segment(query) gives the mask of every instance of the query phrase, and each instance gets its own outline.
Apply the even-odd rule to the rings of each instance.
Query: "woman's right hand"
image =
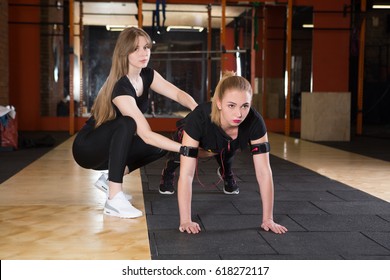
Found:
[[[191,221],[189,222],[181,223],[179,227],[180,232],[186,232],[190,234],[196,234],[200,232],[201,230],[201,229],[198,223],[196,223]]]

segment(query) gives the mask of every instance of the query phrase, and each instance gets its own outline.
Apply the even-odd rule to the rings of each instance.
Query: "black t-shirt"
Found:
[[[251,108],[246,118],[239,126],[238,137],[234,140],[229,136],[217,125],[211,122],[211,102],[207,102],[199,105],[191,112],[186,117],[184,120],[184,130],[192,139],[199,141],[199,146],[205,150],[218,153],[225,149],[236,150],[239,148],[242,150],[246,148],[251,140],[256,140],[262,137],[266,134],[266,127],[263,118],[255,109]]]
[[[150,86],[153,81],[154,75],[154,69],[146,67],[142,69],[140,75],[142,79],[143,85],[143,94],[138,97],[134,88],[127,76],[121,77],[116,83],[113,90],[112,97],[112,101],[116,96],[128,95],[134,98],[138,107],[142,113],[146,113],[149,104],[148,100],[149,96],[148,93]],[[118,108],[113,104],[117,114],[117,117],[122,115]]]
[[[126,75],[120,78],[116,83],[114,87],[111,99],[112,101],[116,96],[127,95],[132,96],[136,101],[136,103],[141,112],[144,113],[148,110],[148,103],[149,96],[148,92],[150,88],[151,83],[153,82],[154,76],[154,69],[147,67],[142,69],[140,75],[142,79],[143,85],[143,91],[142,95],[138,97],[135,90],[133,86]],[[95,126],[95,120],[93,116],[86,121],[87,125],[91,126]],[[116,118],[122,116],[120,111],[112,102],[112,105],[116,112]]]

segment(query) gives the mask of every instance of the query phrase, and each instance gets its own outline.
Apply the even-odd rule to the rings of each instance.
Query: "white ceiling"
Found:
[[[105,2],[83,2],[82,12],[83,10],[82,20],[84,25],[132,25],[137,26],[138,22],[135,16],[138,12],[135,3]],[[166,4],[166,17],[165,26],[197,26],[208,27],[208,12],[206,5],[172,4]],[[240,6],[226,6],[226,24],[232,21],[234,17],[238,16],[251,7],[245,5]],[[153,21],[153,12],[156,8],[156,4],[144,3],[142,6],[144,19],[143,26],[152,26]],[[221,5],[211,5],[212,28],[220,28],[221,24]],[[75,8],[74,19],[77,24],[80,20],[80,9],[79,2],[75,2]],[[160,11],[160,24],[162,24],[162,14]]]

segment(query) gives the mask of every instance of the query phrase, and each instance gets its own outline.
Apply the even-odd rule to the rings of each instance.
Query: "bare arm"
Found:
[[[200,232],[200,227],[198,223],[192,222],[191,213],[192,191],[192,185],[197,162],[197,158],[186,157],[182,155],[180,157],[180,174],[178,182],[178,199],[180,218],[180,225],[179,230],[182,232],[192,233],[195,234]],[[193,139],[184,132],[182,143],[184,146],[199,147],[199,142]]]
[[[177,102],[183,106],[188,108],[192,110],[198,105],[195,101],[192,96],[180,89],[165,79],[156,71],[154,71],[154,76],[153,81],[151,85],[151,89],[156,92],[160,94]]]
[[[139,109],[134,98],[126,95],[122,95],[114,98],[113,102],[118,108],[124,116],[129,116],[135,120],[137,127],[137,133],[145,143],[158,147],[165,150],[176,152],[180,151],[181,144],[170,139],[160,134],[156,133],[152,131],[149,124],[146,119],[142,113]]]
[[[253,155],[253,158],[256,176],[259,186],[261,196],[263,211],[263,215],[261,227],[267,231],[271,229],[274,232],[279,234],[288,231],[285,227],[278,224],[273,221],[274,194],[274,187],[273,183],[272,172],[269,160],[269,153],[263,153],[259,154]],[[268,137],[266,133],[263,137],[255,141],[251,141],[251,144],[257,144],[261,143],[268,142]]]

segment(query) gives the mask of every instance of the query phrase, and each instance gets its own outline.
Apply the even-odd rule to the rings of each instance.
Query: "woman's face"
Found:
[[[138,68],[144,68],[148,65],[150,57],[151,51],[150,49],[151,47],[148,43],[147,39],[145,37],[141,36],[139,37],[138,38],[138,43],[136,48],[134,52],[133,52],[128,55],[129,63],[132,66]]]
[[[218,108],[220,109],[221,119],[221,124],[222,128],[228,128],[237,127],[244,121],[248,114],[250,109],[251,99],[251,94],[245,91],[234,89],[226,90],[222,100],[217,102]]]

